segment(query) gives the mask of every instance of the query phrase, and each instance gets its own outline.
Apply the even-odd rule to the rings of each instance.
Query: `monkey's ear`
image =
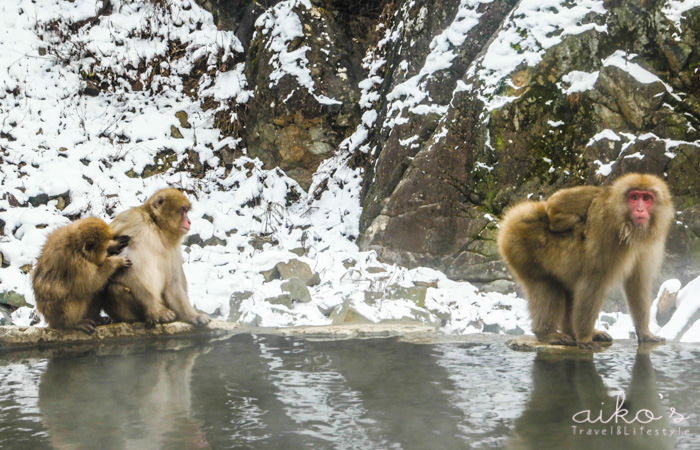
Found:
[[[94,252],[96,246],[94,242],[88,241],[83,244],[83,245],[81,249],[81,253],[82,253],[84,257],[89,259],[90,255]]]
[[[163,195],[156,197],[154,204],[155,208],[161,208],[165,201],[165,196],[161,196]]]

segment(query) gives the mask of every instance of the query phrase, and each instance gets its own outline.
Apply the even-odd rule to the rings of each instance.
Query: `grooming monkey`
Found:
[[[129,241],[128,236],[121,236],[115,240],[112,230],[105,222],[97,218],[86,218],[57,229],[48,236],[33,270],[32,283],[37,308],[43,315],[50,327],[60,329],[78,329],[91,334],[100,322],[101,303],[99,293],[113,275],[122,267],[130,267],[131,263],[127,258],[116,255]]]
[[[666,239],[674,214],[672,200],[666,183],[655,175],[631,173],[619,178],[611,186],[601,187],[584,186],[560,190],[545,201],[524,201],[509,209],[501,222],[498,237],[499,251],[509,269],[524,288],[528,299],[533,331],[540,341],[551,344],[574,345],[587,349],[599,349],[599,342],[612,340],[609,334],[593,329],[609,286],[622,281],[639,342],[659,342],[663,340],[649,332],[649,316],[652,284],[663,260]]]

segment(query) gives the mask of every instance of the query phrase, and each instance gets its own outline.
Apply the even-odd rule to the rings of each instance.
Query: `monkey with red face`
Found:
[[[622,281],[639,342],[658,342],[663,340],[649,331],[649,314],[652,284],[663,259],[666,238],[674,215],[671,197],[666,183],[656,175],[632,173],[621,177],[610,186],[602,187],[585,186],[560,190],[545,201],[526,201],[515,205],[507,211],[500,225],[498,236],[499,251],[509,269],[525,290],[531,315],[533,331],[540,341],[551,344],[574,345],[589,349],[599,349],[599,342],[612,340],[609,334],[593,329],[609,286]]]
[[[120,213],[110,225],[117,235],[129,235],[131,239],[125,251],[133,265],[133,270],[116,275],[109,283],[106,290],[104,308],[108,315],[115,321],[145,321],[147,326],[177,320],[186,321],[198,326],[208,324],[210,317],[193,309],[189,301],[180,245],[185,235],[189,232],[191,224],[188,214],[191,204],[182,192],[172,187],[158,191],[142,205]]]

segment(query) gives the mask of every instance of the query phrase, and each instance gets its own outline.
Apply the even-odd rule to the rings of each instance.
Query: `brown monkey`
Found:
[[[191,204],[183,193],[171,187],[157,192],[142,205],[120,213],[110,225],[115,233],[129,235],[131,239],[125,252],[134,265],[132,270],[119,274],[111,280],[106,289],[104,309],[114,321],[145,321],[149,327],[157,323],[170,322],[177,319],[189,322],[195,325],[206,325],[210,319],[207,315],[197,311],[191,306],[187,292],[187,283],[183,267],[180,245],[183,238],[190,230],[190,221],[188,214]]]
[[[596,341],[611,341],[609,334],[593,329],[606,293],[611,285],[622,280],[639,342],[658,342],[664,340],[650,333],[648,326],[652,283],[662,261],[666,238],[674,215],[671,197],[665,182],[656,176],[647,174],[628,174],[615,181],[611,186],[592,189],[582,188],[565,189],[552,196],[553,201],[527,201],[517,204],[507,211],[500,225],[498,244],[501,255],[515,277],[524,287],[529,303],[533,331],[540,341],[553,344],[574,345],[584,348],[597,349]],[[556,218],[569,215],[568,221]],[[553,216],[555,221],[554,232],[551,222]]]
[[[586,223],[588,209],[593,199],[601,193],[602,188],[595,186],[580,186],[571,188],[559,190],[547,199],[545,203],[545,208],[549,222],[549,229],[554,232],[558,232],[567,231],[573,229],[575,225]]]
[[[48,236],[34,269],[32,276],[32,283],[37,308],[52,328],[67,329],[75,328],[90,333],[94,332],[96,326],[100,321],[99,315],[101,306],[98,294],[117,270],[131,265],[129,259],[116,255],[129,241],[128,235],[114,239],[112,230],[105,222],[97,218],[86,218],[55,230]]]

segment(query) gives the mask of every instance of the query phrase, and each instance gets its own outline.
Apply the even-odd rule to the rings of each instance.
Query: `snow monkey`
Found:
[[[195,310],[191,305],[189,299],[180,246],[182,240],[189,231],[191,223],[188,214],[191,204],[182,192],[174,188],[168,188],[157,191],[142,206],[134,207],[117,215],[111,225],[115,233],[131,236],[128,247],[124,251],[134,266],[130,271],[119,274],[111,280],[106,289],[104,308],[108,315],[115,321],[145,321],[150,328],[155,324],[181,320],[197,325],[205,325],[211,320],[208,316]]]
[[[622,281],[639,342],[660,342],[664,340],[652,334],[648,327],[652,284],[663,259],[666,239],[674,214],[671,196],[665,182],[655,175],[631,173],[617,179],[612,185],[604,187],[585,186],[559,190],[546,201],[525,201],[515,205],[507,211],[501,223],[497,240],[501,256],[516,279],[524,288],[528,300],[533,332],[540,341],[551,344],[576,345],[585,349],[600,349],[598,342],[612,341],[609,334],[593,329],[609,286]]]
[[[101,307],[99,294],[110,278],[122,267],[130,267],[131,263],[127,258],[117,255],[130,239],[125,235],[114,240],[112,229],[99,218],[85,218],[55,230],[48,236],[32,273],[32,285],[37,309],[41,312],[50,327],[61,329],[77,329],[90,333],[95,332],[95,326],[100,324],[100,313]]]

